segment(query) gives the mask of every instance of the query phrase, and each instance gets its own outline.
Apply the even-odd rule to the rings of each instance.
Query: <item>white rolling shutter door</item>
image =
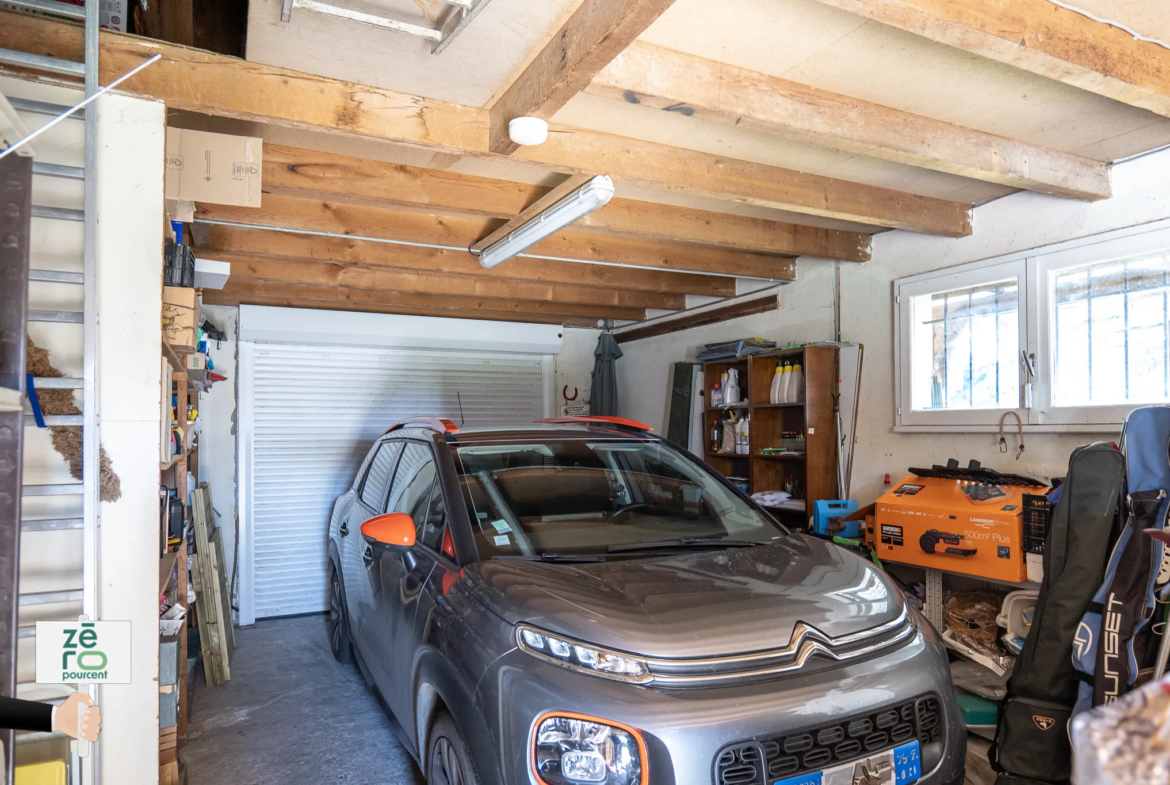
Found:
[[[326,536],[334,500],[349,487],[372,442],[397,420],[419,414],[444,416],[460,423],[460,405],[467,426],[530,423],[543,416],[542,358],[538,355],[335,346],[306,346],[258,343],[254,347],[251,524],[254,535],[254,593],[256,618],[322,611],[326,609]]]

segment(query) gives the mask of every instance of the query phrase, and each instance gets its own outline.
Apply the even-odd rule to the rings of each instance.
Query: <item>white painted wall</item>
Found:
[[[959,239],[932,237],[897,230],[874,236],[872,261],[863,264],[841,263],[841,338],[866,345],[852,488],[853,497],[866,504],[883,491],[882,478],[888,472],[895,483],[911,465],[928,465],[954,457],[964,462],[974,457],[990,467],[1047,477],[1064,475],[1070,451],[1077,445],[1105,438],[1107,434],[1029,434],[1026,452],[1020,462],[1013,461],[1015,440],[1009,435],[1010,455],[1000,455],[996,434],[906,434],[894,433],[893,280],[906,276],[1169,218],[1170,214],[1170,151],[1164,151],[1113,167],[1113,198],[1097,203],[1084,203],[1029,193],[1017,193],[974,209],[972,236]],[[833,263],[803,258],[798,261],[798,281],[782,290],[782,310],[622,345],[625,356],[618,362],[621,414],[663,428],[670,364],[693,356],[694,346],[753,335],[785,342],[833,339]]]
[[[158,713],[158,464],[160,433],[161,256],[164,214],[165,105],[113,95],[99,100],[99,141],[97,168],[99,208],[98,249],[98,283],[101,440],[121,481],[121,499],[101,505],[99,614],[102,619],[131,620],[133,676],[131,685],[105,685],[100,693],[103,715],[100,764],[103,782],[132,785],[157,783]]]
[[[594,354],[601,331],[596,329],[572,328],[564,328],[562,349],[556,358],[554,397],[554,414],[561,417],[565,412],[564,406],[587,405],[591,395],[592,373],[595,359]],[[568,396],[572,398],[576,389],[576,399],[568,402],[565,398],[566,388]]]
[[[801,258],[798,262],[798,282],[778,289],[781,309],[620,345],[624,355],[618,362],[619,414],[652,425],[659,433],[665,433],[667,408],[674,362],[693,360],[697,346],[749,337],[759,337],[776,341],[781,345],[800,342],[832,340],[833,336],[833,269],[831,263]]]

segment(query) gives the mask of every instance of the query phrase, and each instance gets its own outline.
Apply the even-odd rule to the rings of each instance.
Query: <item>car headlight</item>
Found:
[[[517,629],[518,646],[524,651],[534,656],[574,670],[632,683],[646,683],[652,679],[645,661],[639,658],[605,649],[551,634],[522,624]]]
[[[532,741],[532,762],[534,774],[541,785],[645,785],[649,781],[645,742],[640,733],[630,726],[585,715],[566,713],[553,713],[542,716],[535,724]]]

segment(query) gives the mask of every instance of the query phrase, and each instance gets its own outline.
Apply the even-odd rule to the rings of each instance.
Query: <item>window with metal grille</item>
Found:
[[[1054,404],[1060,406],[1114,405],[1131,402],[1149,403],[1170,401],[1170,380],[1167,375],[1170,326],[1168,315],[1168,276],[1170,261],[1161,253],[1148,257],[1108,262],[1057,272],[1052,277],[1055,365]]]
[[[929,385],[915,385],[923,393],[913,401],[916,409],[1016,408],[1019,398],[1019,286],[1013,278],[963,289],[924,295],[916,299],[914,312],[922,327],[929,330],[929,340],[914,346],[913,362],[929,375]]]
[[[1019,416],[1025,429],[1117,432],[1133,408],[1170,402],[1170,224],[1167,220],[906,278],[895,282],[896,429],[906,431],[994,430],[1008,411]]]

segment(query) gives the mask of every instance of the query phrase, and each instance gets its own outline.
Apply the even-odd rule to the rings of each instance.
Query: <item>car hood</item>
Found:
[[[676,553],[648,558],[625,558],[593,563],[546,563],[507,559],[480,562],[466,568],[467,585],[492,611],[512,624],[523,622],[586,642],[652,657],[705,657],[744,653],[787,646],[796,622],[803,622],[834,638],[878,626],[900,616],[904,598],[885,574],[846,550],[809,536],[791,535],[771,544],[748,548]]]

